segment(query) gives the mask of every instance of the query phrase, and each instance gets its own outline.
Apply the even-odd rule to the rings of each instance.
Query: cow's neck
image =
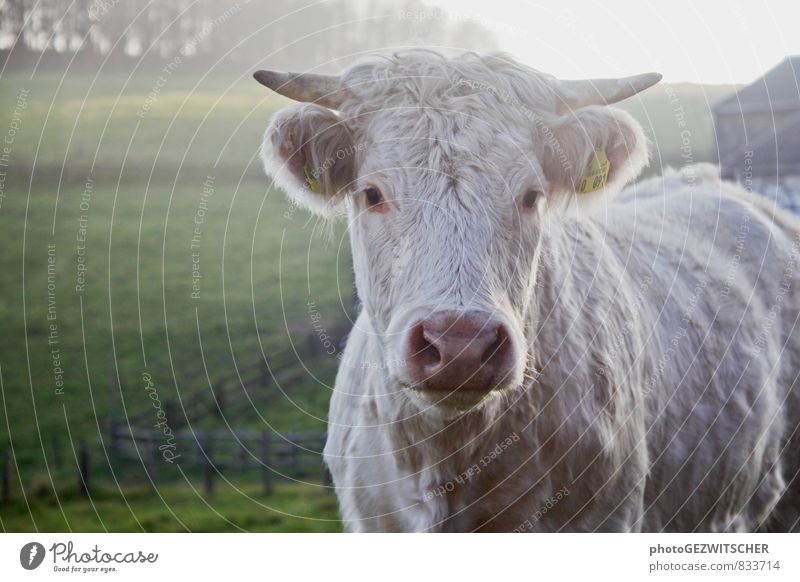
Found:
[[[606,372],[625,369],[628,380],[637,378],[646,362],[627,349],[628,337],[647,337],[648,331],[637,307],[635,295],[637,273],[645,277],[646,269],[619,241],[615,225],[609,223],[597,224],[589,219],[552,226],[543,234],[541,259],[538,266],[538,280],[532,303],[530,325],[531,348],[540,389],[532,391],[540,398],[547,399],[567,389],[579,398],[586,394],[616,389]]]
[[[612,264],[617,261],[609,245],[611,234],[606,230],[598,229],[594,222],[585,220],[550,224],[543,231],[536,276],[536,285],[533,293],[528,324],[536,331],[533,335],[534,349],[538,348],[552,353],[565,339],[565,334],[579,324],[596,323],[604,316],[595,307],[605,301],[606,297],[598,297],[599,292],[605,290],[604,285],[615,270]],[[612,285],[621,285],[622,281],[616,280]]]

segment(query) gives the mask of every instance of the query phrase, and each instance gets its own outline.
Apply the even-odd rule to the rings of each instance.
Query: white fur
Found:
[[[552,78],[498,56],[447,59],[430,52],[411,52],[354,66],[342,78],[351,95],[338,112],[354,156],[352,168],[340,167],[323,205],[348,211],[358,292],[364,307],[349,338],[331,404],[325,459],[333,474],[343,518],[351,531],[569,531],[754,530],[778,512],[777,528],[797,527],[788,496],[782,513],[774,510],[800,463],[798,438],[788,441],[800,418],[797,373],[800,363],[798,271],[800,223],[734,184],[724,183],[706,167],[691,168],[639,183],[582,219],[574,213],[579,201],[608,198],[638,174],[648,155],[641,127],[629,116],[609,107],[587,107],[562,118],[555,113],[557,86]],[[402,356],[408,327],[418,319],[438,309],[481,309],[505,320],[516,343],[518,368],[508,386],[466,410],[409,388]],[[292,196],[313,208],[320,208],[300,176],[274,169],[285,161],[275,149],[285,134],[274,124],[265,139],[264,154],[268,167]],[[606,149],[613,164],[606,190],[588,195],[573,190],[595,148]],[[386,214],[367,211],[360,191],[368,185],[379,187],[392,207]],[[546,192],[533,212],[520,213],[514,200],[529,188]],[[330,138],[323,149],[308,135],[306,157],[322,161],[331,150]]]

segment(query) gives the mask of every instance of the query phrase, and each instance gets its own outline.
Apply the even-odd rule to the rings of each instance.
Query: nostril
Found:
[[[481,356],[481,365],[494,365],[501,366],[505,360],[510,342],[508,334],[503,325],[499,325],[495,331],[495,335],[494,340],[490,343]]]
[[[481,365],[488,363],[500,349],[503,343],[503,339],[499,331],[495,331],[495,338],[487,347],[481,357]]]
[[[509,330],[502,322],[492,318],[489,314],[478,312],[456,312],[444,311],[435,313],[413,325],[406,343],[406,351],[409,368],[407,377],[413,384],[427,389],[448,391],[463,390],[489,391],[503,383],[511,370],[513,351],[513,342]]]
[[[438,365],[441,361],[441,355],[439,351],[428,338],[423,323],[419,323],[412,331],[409,343],[409,359],[424,368]]]

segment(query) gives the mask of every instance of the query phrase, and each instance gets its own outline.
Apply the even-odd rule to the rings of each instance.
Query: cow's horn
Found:
[[[559,104],[559,109],[575,109],[591,105],[603,105],[615,103],[632,96],[661,81],[662,75],[658,73],[646,73],[639,75],[616,79],[568,80],[560,80],[558,86],[561,100]]]
[[[333,109],[338,109],[344,99],[346,93],[340,85],[340,78],[336,76],[307,73],[299,74],[260,70],[253,74],[255,80],[282,95],[291,99],[302,102],[312,102]]]

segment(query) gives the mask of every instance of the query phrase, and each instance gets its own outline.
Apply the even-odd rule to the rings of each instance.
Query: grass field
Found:
[[[329,531],[339,529],[333,495],[313,485],[280,484],[271,498],[260,497],[255,484],[242,482],[240,491],[220,487],[210,500],[193,490],[192,479],[163,484],[161,500],[143,486],[128,482],[122,492],[105,483],[95,492],[94,506],[76,494],[71,448],[83,440],[98,448],[108,419],[147,410],[152,404],[141,382],[144,371],[151,375],[159,397],[208,398],[210,382],[235,375],[237,367],[265,360],[273,365],[302,364],[309,369],[299,380],[263,396],[265,404],[228,419],[235,428],[271,428],[277,432],[325,430],[325,416],[337,358],[308,346],[320,332],[345,324],[353,303],[348,243],[341,226],[328,229],[291,205],[261,177],[255,153],[270,114],[285,101],[269,95],[248,78],[233,81],[173,76],[158,91],[153,75],[86,77],[3,75],[0,87],[0,133],[14,132],[0,198],[0,269],[2,273],[0,356],[1,401],[0,451],[14,447],[13,505],[0,507],[0,524],[4,530],[216,531],[220,530]],[[655,167],[713,158],[710,104],[732,91],[730,87],[675,86],[655,89],[625,107],[643,122],[656,147]],[[687,126],[690,132],[691,160],[680,157]],[[30,510],[22,500],[23,489],[29,494]],[[54,470],[59,455],[64,468]],[[685,127],[678,123],[683,106]]]
[[[50,509],[62,495],[70,499],[66,516],[81,520],[75,529],[95,528],[82,519],[92,507],[69,493],[75,481],[73,472],[55,471],[56,457],[72,458],[71,445],[84,441],[97,448],[112,414],[117,418],[152,408],[141,376],[150,373],[159,397],[210,398],[210,383],[236,374],[237,368],[266,359],[272,365],[306,365],[309,371],[291,385],[271,388],[276,394],[264,395],[269,407],[250,410],[228,420],[235,430],[268,427],[277,432],[304,431],[323,432],[336,360],[334,356],[308,358],[311,301],[324,329],[343,323],[352,305],[350,262],[342,229],[321,229],[307,214],[292,209],[281,193],[271,189],[255,165],[249,169],[275,101],[260,102],[268,96],[247,82],[216,103],[228,85],[193,92],[189,80],[177,79],[160,93],[142,119],[137,114],[150,89],[145,80],[126,88],[124,79],[105,78],[93,86],[90,79],[59,80],[51,77],[31,81],[19,75],[3,76],[1,128],[11,127],[20,89],[28,89],[15,134],[0,208],[3,286],[0,302],[3,324],[0,345],[3,413],[0,417],[0,451],[12,445],[23,487],[47,490],[46,500],[37,505],[45,529],[67,527],[59,511]],[[14,484],[15,507],[0,509],[4,529],[30,529],[34,523],[23,519],[20,485]],[[168,501],[203,511],[188,485],[173,485]],[[261,518],[266,529],[280,513],[250,512],[248,525]],[[111,530],[134,527],[112,512],[104,521]],[[274,499],[276,506],[300,502],[289,489]],[[153,529],[180,529],[175,521],[151,519]],[[108,509],[123,502],[107,491],[100,505]],[[218,501],[233,511],[236,492],[226,492]],[[132,508],[146,508],[153,500],[142,496]],[[219,420],[209,419],[207,428],[225,428]]]
[[[40,74],[32,79],[20,73],[9,73],[2,76],[0,127],[7,127],[19,95],[26,101],[22,122],[23,130],[13,144],[12,164],[37,167],[37,172],[46,171],[44,178],[53,186],[52,172],[82,183],[88,170],[116,177],[122,172],[124,179],[149,177],[153,173],[181,179],[186,171],[215,168],[237,178],[249,169],[254,178],[261,173],[254,165],[258,145],[272,111],[287,101],[264,90],[248,76],[239,80],[201,79],[177,75],[158,81],[159,74],[145,73],[131,77],[105,73],[96,78],[70,75]]]
[[[18,503],[0,513],[0,527],[3,531],[148,532],[170,531],[215,532],[257,531],[264,532],[341,532],[335,497],[331,492],[319,486],[294,484],[278,484],[272,494],[266,496],[254,485],[220,488],[210,497],[184,483],[161,485],[157,494],[145,486],[128,486],[122,491],[107,487],[97,491],[90,500],[78,495],[76,490],[64,491],[57,502],[52,496],[29,496],[28,504]]]

